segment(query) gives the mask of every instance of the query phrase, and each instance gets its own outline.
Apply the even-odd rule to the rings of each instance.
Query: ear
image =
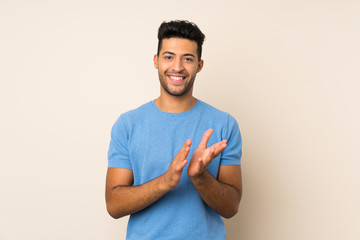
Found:
[[[154,65],[155,68],[158,69],[158,56],[159,55],[155,54],[153,59]]]
[[[201,71],[203,67],[204,61],[202,60],[200,60],[198,64],[198,66],[197,73]]]

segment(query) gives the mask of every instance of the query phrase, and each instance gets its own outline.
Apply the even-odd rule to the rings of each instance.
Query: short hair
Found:
[[[202,50],[202,46],[205,38],[205,36],[201,31],[196,24],[193,23],[186,20],[173,20],[175,21],[164,22],[161,24],[158,30],[158,44],[157,55],[159,55],[162,45],[162,41],[163,39],[172,38],[181,38],[191,40],[196,42],[197,44],[197,54],[200,62],[201,58]]]

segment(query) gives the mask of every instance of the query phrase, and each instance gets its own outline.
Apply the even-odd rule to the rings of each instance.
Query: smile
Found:
[[[175,84],[179,84],[183,83],[184,79],[188,76],[180,75],[169,75],[171,74],[167,75],[167,76],[170,80],[171,82]]]

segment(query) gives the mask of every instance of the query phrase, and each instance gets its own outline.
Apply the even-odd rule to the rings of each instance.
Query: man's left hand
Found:
[[[191,178],[197,178],[202,176],[206,169],[213,159],[217,157],[225,148],[227,145],[227,140],[219,141],[221,142],[216,143],[210,147],[207,148],[207,143],[213,132],[213,129],[208,129],[204,134],[202,139],[198,147],[194,153],[189,164],[188,171],[188,176]]]

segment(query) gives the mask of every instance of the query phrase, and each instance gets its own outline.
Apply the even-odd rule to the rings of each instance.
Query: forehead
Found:
[[[183,54],[190,53],[195,55],[197,50],[197,44],[195,41],[187,39],[179,38],[167,38],[162,40],[162,44],[160,54],[163,52],[168,51],[172,52],[176,54]]]

